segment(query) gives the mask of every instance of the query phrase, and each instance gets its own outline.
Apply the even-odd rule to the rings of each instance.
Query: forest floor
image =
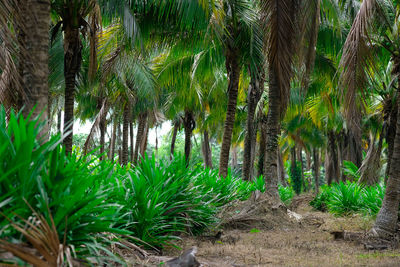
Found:
[[[364,249],[363,245],[352,242],[334,239],[330,232],[335,231],[365,231],[371,228],[373,220],[364,218],[360,216],[344,217],[335,217],[331,214],[313,211],[308,204],[312,196],[303,195],[294,199],[289,209],[307,218],[300,223],[286,224],[288,223],[276,224],[270,229],[264,227],[256,228],[224,230],[221,239],[212,241],[197,237],[184,237],[178,245],[185,250],[197,245],[198,251],[196,257],[203,266],[333,266],[400,266],[400,249],[379,251],[371,251]],[[162,263],[179,255],[183,251],[172,248],[164,251],[164,257],[157,256],[151,257],[144,261],[138,262],[132,258],[132,266],[166,266]]]

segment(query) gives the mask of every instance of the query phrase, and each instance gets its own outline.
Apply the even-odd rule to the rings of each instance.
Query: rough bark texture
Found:
[[[106,119],[105,117],[100,121],[99,125],[100,131],[100,151],[101,157],[100,155],[100,160],[103,160],[104,158],[105,146],[105,142],[106,124]]]
[[[352,162],[359,168],[361,166],[362,162],[362,158],[361,137],[361,133],[354,133],[362,130],[347,130],[343,135],[343,149],[341,155],[341,163],[344,160]],[[351,178],[344,176],[343,175],[344,180],[348,180]]]
[[[65,129],[64,132],[68,131],[68,135],[64,139],[63,143],[66,149],[66,154],[72,153],[73,131],[74,109],[75,88],[76,82],[76,77],[79,72],[82,59],[82,44],[81,44],[79,28],[74,27],[69,24],[73,24],[67,22],[69,21],[64,21],[64,65],[65,87],[64,124]]]
[[[260,126],[260,136],[259,151],[258,170],[257,175],[258,177],[262,175],[264,175],[264,166],[265,156],[267,137],[267,117],[264,113],[261,115]]]
[[[370,185],[376,185],[379,181],[380,162],[382,149],[383,139],[383,135],[381,134],[377,146],[375,143],[375,139],[376,139],[375,135],[371,136],[367,154],[359,170],[360,174],[361,174],[360,178],[358,182],[359,184]]]
[[[140,147],[143,137],[146,125],[147,115],[147,113],[140,113],[138,119],[138,127],[136,137],[135,148],[133,160],[134,163],[137,163]]]
[[[282,154],[279,148],[278,149],[277,153],[277,157],[278,175],[278,182],[282,185],[286,187],[287,185],[287,183],[285,177],[284,163],[283,162]]]
[[[219,175],[223,177],[227,176],[231,143],[236,112],[237,101],[239,80],[240,74],[240,66],[238,60],[238,52],[228,48],[226,55],[226,68],[228,75],[229,80],[228,91],[228,101],[227,110],[224,128],[224,132],[222,142],[220,156]]]
[[[275,200],[279,200],[278,187],[277,160],[278,138],[280,134],[281,102],[281,94],[279,86],[274,71],[271,69],[269,73],[269,90],[268,94],[269,104],[269,108],[267,118],[267,137],[265,157],[264,166],[264,175],[266,182],[266,192],[272,196]]]
[[[125,105],[123,113],[123,129],[122,148],[122,165],[126,166],[128,162],[129,148],[128,143],[130,142],[128,141],[129,135],[129,109],[128,105]]]
[[[140,157],[143,158],[144,158],[147,149],[148,141],[149,125],[148,120],[146,120],[146,124],[143,136],[141,141],[140,150]]]
[[[328,145],[326,149],[325,166],[327,183],[330,185],[334,180],[339,183],[340,173],[340,169],[338,155],[338,146],[336,141],[337,137],[334,132],[328,132]]]
[[[177,135],[179,128],[179,123],[177,122],[175,122],[174,125],[172,136],[171,144],[170,149],[170,159],[171,161],[174,155],[176,140]]]
[[[21,35],[19,39],[23,48],[21,55],[22,57],[19,71],[22,75],[23,81],[23,87],[26,97],[24,101],[25,108],[23,112],[25,118],[36,105],[31,118],[36,118],[42,113],[40,121],[44,122],[44,127],[40,133],[39,138],[47,139],[49,131],[48,121],[48,95],[49,89],[48,82],[49,68],[48,70],[49,48],[49,38],[50,16],[50,0],[25,0],[19,5],[23,14],[20,15],[24,18],[24,26],[21,25]]]
[[[313,170],[315,182],[315,193],[318,194],[319,192],[319,181],[320,167],[319,152],[317,148],[313,148]]]
[[[256,140],[256,124],[254,120],[257,105],[261,97],[263,88],[263,79],[255,74],[253,74],[251,78],[251,82],[249,86],[247,98],[247,108],[246,131],[244,143],[243,162],[243,166],[242,171],[243,179],[249,181],[253,179],[254,173],[254,159]]]
[[[388,154],[387,165],[385,181],[386,181],[390,174],[391,165],[394,146],[394,142],[396,134],[396,128],[398,109],[397,103],[392,103],[391,99],[390,99],[388,104],[390,105],[389,109],[390,111],[388,120],[388,124],[386,134],[386,141],[388,145]]]
[[[117,121],[114,121],[113,126],[111,138],[110,145],[110,147],[108,156],[111,161],[114,162],[115,148],[116,135],[117,127]]]
[[[237,168],[238,164],[238,158],[237,147],[234,143],[234,145],[232,145],[232,151],[231,164],[231,168],[233,169]]]
[[[186,165],[188,166],[190,161],[191,147],[191,143],[192,133],[195,128],[195,123],[194,119],[193,114],[191,111],[187,110],[185,110],[185,115],[183,121],[185,137],[185,145],[184,149],[185,155]]]
[[[62,128],[62,114],[60,109],[57,113],[57,130],[59,134],[62,134],[61,130]]]
[[[209,134],[207,130],[204,130],[203,135],[203,140],[202,149],[204,161],[205,168],[213,169],[212,168],[212,153],[210,145]]]
[[[132,119],[129,125],[130,139],[130,161],[133,162],[134,154],[134,135],[133,124]]]
[[[395,135],[394,144],[390,174],[387,183],[386,190],[384,198],[382,207],[377,216],[375,224],[372,231],[379,236],[385,238],[390,236],[397,231],[398,214],[400,198],[400,121],[398,116],[396,126],[396,133]],[[400,99],[400,92],[398,92],[397,97],[397,103],[398,113],[399,115]]]

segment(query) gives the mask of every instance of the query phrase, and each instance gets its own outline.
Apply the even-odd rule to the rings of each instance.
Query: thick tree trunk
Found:
[[[101,162],[104,158],[105,147],[105,143],[106,125],[106,119],[105,117],[100,121],[99,125],[100,131],[100,154],[101,154],[100,158]]]
[[[63,22],[65,23],[64,34],[64,65],[65,87],[64,126],[65,127],[64,132],[68,132],[68,134],[65,138],[63,142],[66,149],[66,153],[69,154],[72,152],[73,134],[74,110],[75,87],[76,81],[76,77],[78,74],[80,69],[82,58],[82,52],[81,54],[82,46],[80,36],[79,28],[75,28],[70,26],[68,22]]]
[[[172,136],[171,144],[170,149],[170,159],[171,161],[174,155],[176,139],[177,135],[180,125],[180,123],[179,122],[175,122],[174,125]]]
[[[212,168],[212,154],[210,145],[209,134],[207,130],[204,130],[203,135],[203,142],[202,149],[204,161],[205,168],[213,169]]]
[[[114,162],[115,148],[116,137],[117,127],[117,123],[116,119],[113,124],[113,126],[111,138],[110,145],[109,154],[108,156],[111,161]]]
[[[130,112],[129,111],[129,107],[127,103],[124,108],[123,115],[123,127],[122,154],[122,165],[126,166],[128,162],[129,148],[128,144],[129,132],[128,134],[129,128],[129,123],[130,121],[129,116]]]
[[[271,69],[269,73],[269,90],[268,94],[269,104],[269,108],[267,118],[267,137],[265,157],[264,166],[264,175],[266,183],[266,192],[271,196],[277,201],[279,201],[278,186],[277,161],[278,138],[280,134],[281,105],[281,95],[280,88],[273,69]]]
[[[136,137],[135,148],[133,160],[133,163],[137,163],[139,152],[143,137],[146,125],[147,115],[147,113],[145,112],[140,114],[139,113],[138,122],[138,127]]]
[[[32,118],[36,118],[41,114],[40,121],[44,122],[44,127],[38,137],[43,141],[47,139],[49,134],[48,115],[49,117],[48,102],[48,91],[49,93],[48,78],[49,72],[48,65],[49,53],[48,55],[49,43],[49,39],[48,35],[50,23],[50,0],[45,0],[41,1],[37,0],[25,0],[20,4],[21,12],[21,16],[24,20],[23,25],[20,25],[21,33],[18,39],[23,42],[21,44],[21,58],[20,71],[23,81],[22,85],[26,96],[23,100],[25,107],[22,114],[26,117],[33,109]]]
[[[262,175],[264,175],[264,165],[266,148],[267,136],[267,117],[264,113],[261,115],[260,126],[260,136],[259,151],[258,170],[257,175],[258,177]]]
[[[319,156],[319,152],[317,148],[313,148],[313,170],[315,182],[315,193],[318,194],[319,192],[319,183],[320,165]]]
[[[356,132],[361,130],[347,130],[344,134],[343,147],[341,161],[340,161],[342,164],[343,160],[349,161],[355,164],[358,168],[361,166],[362,162],[362,158],[361,137],[361,133]],[[349,180],[350,178],[343,175],[344,180]]]
[[[238,51],[230,49],[227,50],[226,57],[226,68],[228,75],[229,80],[228,91],[228,101],[227,110],[224,128],[224,132],[222,142],[220,154],[219,173],[220,176],[225,177],[227,176],[231,143],[235,118],[237,102],[238,91],[240,72],[240,66],[238,60]]]
[[[254,173],[254,159],[256,140],[256,124],[254,120],[257,105],[261,97],[263,88],[263,81],[262,77],[257,77],[258,74],[253,74],[251,78],[251,82],[249,86],[247,98],[247,108],[248,110],[246,124],[246,131],[244,143],[243,162],[243,166],[242,171],[243,179],[249,181],[253,179]]]
[[[186,165],[188,166],[190,161],[191,147],[191,143],[192,133],[195,127],[195,123],[192,112],[188,110],[185,110],[185,115],[183,121],[185,137],[185,145],[184,149],[185,155]]]
[[[134,134],[132,118],[131,117],[131,122],[129,124],[130,140],[130,162],[133,162],[134,156]]]
[[[397,116],[396,131],[394,142],[393,154],[391,160],[391,168],[388,179],[384,198],[382,207],[377,216],[375,224],[371,231],[381,237],[389,237],[396,232],[397,228],[399,207],[400,197],[400,123],[399,116]],[[397,103],[398,113],[399,115],[400,101],[400,93],[398,89],[397,99]]]

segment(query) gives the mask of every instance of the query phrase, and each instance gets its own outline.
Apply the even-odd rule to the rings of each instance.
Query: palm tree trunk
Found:
[[[277,162],[278,174],[278,182],[282,185],[286,187],[287,185],[287,183],[285,177],[285,172],[283,160],[281,152],[279,148],[277,152],[278,153],[277,158],[278,158]]]
[[[298,155],[297,157],[300,162],[301,169],[301,173],[302,185],[304,191],[306,191],[307,190],[306,185],[306,183],[304,175],[304,163],[302,155],[302,147],[299,146],[297,151]]]
[[[103,117],[99,124],[100,132],[100,155],[101,153],[100,160],[102,161],[104,159],[105,143],[106,124],[106,119],[107,118]]]
[[[394,142],[393,154],[391,160],[391,168],[389,173],[389,177],[387,183],[385,195],[383,201],[382,207],[379,212],[374,226],[372,232],[376,234],[381,237],[388,237],[395,233],[397,229],[398,216],[400,197],[400,129],[400,116],[397,116],[396,131]],[[400,90],[398,90],[397,97],[397,114],[400,114]]]
[[[320,165],[319,156],[319,152],[317,148],[313,148],[313,168],[315,183],[315,191],[317,195],[319,192],[319,181]]]
[[[111,161],[114,162],[115,148],[116,135],[117,127],[117,121],[115,120],[113,124],[113,126],[111,138],[110,145],[109,154],[108,156]]]
[[[143,136],[141,141],[142,141],[140,148],[140,155],[142,159],[143,157],[144,159],[147,148],[148,141],[149,125],[148,121],[146,119],[146,124]]]
[[[266,148],[267,136],[267,116],[263,113],[261,116],[260,130],[260,134],[259,153],[258,170],[257,175],[258,177],[262,175],[264,175],[264,165]]]
[[[174,125],[172,137],[170,149],[170,159],[171,161],[174,155],[174,153],[175,147],[176,139],[179,127],[179,122],[175,122]]]
[[[192,133],[195,127],[194,125],[195,123],[193,118],[193,114],[191,111],[185,110],[185,114],[183,122],[184,126],[185,138],[185,145],[184,149],[185,155],[186,165],[188,166],[190,161],[191,147],[191,141]]]
[[[212,169],[212,154],[210,145],[209,134],[207,130],[204,130],[203,135],[203,150],[204,164],[206,168]]]
[[[132,119],[129,125],[130,139],[130,161],[133,162],[134,156],[134,135],[133,124]]]
[[[269,98],[269,108],[267,118],[267,123],[266,127],[267,133],[267,137],[265,157],[264,166],[264,175],[266,183],[266,192],[275,200],[279,201],[278,186],[277,164],[277,160],[278,138],[280,134],[281,102],[281,94],[279,86],[273,69],[271,69],[269,73],[269,90],[268,94]]]
[[[383,134],[381,133],[379,138],[378,145],[375,144],[376,135],[371,135],[368,150],[365,158],[359,170],[361,175],[358,183],[370,186],[377,184],[379,181],[380,162],[383,142]]]
[[[387,166],[385,176],[385,182],[386,182],[390,174],[392,158],[394,145],[394,142],[396,134],[396,127],[398,110],[398,104],[396,103],[393,105],[391,105],[391,112],[390,112],[388,125],[386,133],[386,141],[388,145],[388,151]]]
[[[128,144],[129,132],[128,134],[129,128],[129,107],[127,103],[124,108],[123,115],[123,131],[122,150],[122,165],[126,166],[128,162],[129,148]]]
[[[62,122],[62,114],[60,109],[57,113],[57,130],[59,134],[61,134]]]
[[[251,82],[248,91],[247,104],[248,110],[246,124],[246,132],[244,144],[243,161],[243,166],[242,171],[243,179],[249,181],[253,179],[254,169],[254,158],[256,134],[256,130],[254,118],[257,105],[261,97],[262,93],[263,82],[262,78],[257,76],[253,74],[251,78]]]
[[[138,156],[144,133],[146,124],[147,114],[146,112],[139,114],[138,121],[138,127],[136,137],[136,138],[135,148],[133,161],[136,165],[138,158]]]
[[[229,79],[228,92],[228,101],[226,117],[224,128],[224,132],[221,147],[220,156],[219,175],[223,177],[227,176],[231,143],[235,118],[237,102],[239,80],[240,74],[240,66],[237,57],[239,52],[228,49],[226,56],[226,67]]]
[[[41,114],[40,121],[45,122],[44,127],[37,138],[48,139],[49,130],[48,119],[48,91],[49,93],[48,78],[49,72],[48,65],[49,53],[48,55],[49,43],[50,9],[50,0],[31,0],[29,4],[24,3],[20,5],[23,13],[21,16],[25,21],[21,29],[23,37],[22,52],[22,63],[20,71],[22,71],[23,87],[26,95],[25,106],[23,113],[25,117],[35,108],[31,118],[35,118]]]
[[[76,82],[76,76],[78,75],[82,59],[82,55],[81,52],[82,46],[80,38],[79,28],[74,28],[70,26],[68,22],[64,22],[65,27],[64,32],[64,65],[65,87],[64,126],[65,127],[64,132],[68,132],[68,134],[65,138],[63,142],[65,146],[67,155],[72,152],[73,133],[74,111],[75,86]]]
[[[337,182],[339,182],[340,173],[340,169],[338,157],[338,146],[336,141],[337,137],[335,133],[330,131],[329,133],[328,131],[328,145],[326,151],[325,167],[326,171],[326,177],[328,185],[332,184],[333,180]]]
[[[238,159],[237,146],[238,145],[234,144],[232,146],[232,151],[231,166],[232,170],[236,168],[237,168],[238,164]]]

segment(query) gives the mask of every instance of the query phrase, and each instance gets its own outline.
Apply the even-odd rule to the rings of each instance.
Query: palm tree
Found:
[[[227,110],[221,147],[219,171],[220,176],[226,177],[228,169],[229,157],[236,112],[238,92],[241,69],[247,62],[251,67],[251,71],[255,72],[259,68],[262,63],[262,41],[258,18],[257,9],[254,9],[255,2],[247,1],[227,0],[222,2],[222,8],[225,12],[222,29],[224,29],[221,42],[224,50],[226,70],[229,82],[227,91],[228,97]]]
[[[367,0],[362,2],[360,9],[355,19],[345,43],[341,64],[343,69],[342,76],[342,81],[347,91],[345,100],[347,104],[354,104],[357,100],[357,90],[362,89],[366,81],[370,71],[373,67],[375,62],[370,57],[373,50],[379,48],[384,50],[391,55],[393,81],[398,83],[398,78],[400,75],[400,57],[398,52],[400,48],[400,36],[397,30],[398,18],[395,11],[400,7],[398,2],[393,3],[381,0]],[[398,210],[400,199],[400,116],[396,117],[396,129],[389,173],[385,195],[382,207],[378,215],[374,226],[371,233],[380,237],[386,238],[391,236],[397,229]],[[400,101],[400,95],[398,90],[395,102],[397,103],[397,112],[399,115]],[[349,111],[351,111],[351,107],[347,106]]]
[[[4,71],[0,78],[0,97],[13,96],[14,102],[9,104],[19,104],[20,107],[24,106],[23,112],[25,116],[32,112],[31,118],[37,118],[41,113],[41,120],[47,126],[43,128],[41,136],[48,136],[48,95],[49,91],[48,80],[49,71],[48,66],[49,57],[48,52],[49,47],[48,36],[48,32],[50,24],[50,0],[21,1],[5,0],[0,3],[0,26],[2,29],[0,32],[1,48],[0,55],[0,68]],[[11,43],[17,43],[19,51],[18,68],[13,61],[10,52],[17,52]],[[14,31],[10,30],[9,25],[13,25]],[[10,88],[16,89],[13,93]],[[15,97],[15,92],[19,93]],[[14,70],[10,69],[14,66]]]
[[[64,33],[64,65],[65,87],[64,122],[64,126],[70,129],[63,142],[66,148],[66,153],[71,153],[72,149],[74,111],[74,107],[76,83],[76,78],[79,73],[82,61],[82,49],[81,32],[84,36],[85,32],[89,31],[89,25],[86,21],[87,16],[92,12],[97,10],[97,4],[95,0],[83,0],[69,1],[67,5],[64,0],[52,0],[51,3],[52,10],[59,19],[53,29],[53,33],[55,33],[61,29]]]

